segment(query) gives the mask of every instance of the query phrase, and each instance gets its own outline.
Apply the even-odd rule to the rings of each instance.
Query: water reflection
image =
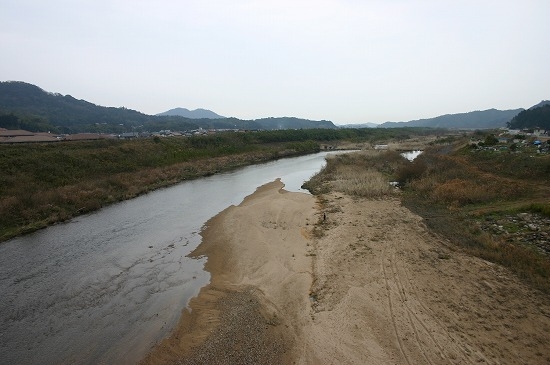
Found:
[[[410,161],[412,161],[422,153],[424,151],[419,150],[415,150],[413,151],[409,151],[401,153],[401,155]]]

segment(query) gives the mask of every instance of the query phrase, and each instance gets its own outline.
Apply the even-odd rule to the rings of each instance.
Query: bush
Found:
[[[418,158],[413,161],[409,163],[405,163],[398,168],[396,174],[396,179],[398,183],[402,186],[409,183],[413,180],[420,178],[425,172],[427,170],[427,166],[424,160]]]
[[[487,135],[484,141],[484,145],[488,146],[492,146],[498,144],[498,139],[492,134],[488,135]]]

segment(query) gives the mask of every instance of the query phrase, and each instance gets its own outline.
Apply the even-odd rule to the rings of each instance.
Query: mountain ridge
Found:
[[[200,129],[240,129],[259,130],[278,129],[282,128],[291,129],[337,128],[331,121],[318,121],[288,117],[251,120],[242,120],[235,118],[222,118],[216,119],[204,118],[194,119],[176,115],[167,115],[163,116],[149,115],[123,107],[110,107],[100,106],[84,100],[78,100],[70,95],[48,92],[35,85],[19,81],[0,82],[0,128],[4,122],[17,126],[26,125],[38,131],[55,131],[68,134],[84,132],[101,133],[114,133],[167,130],[184,131]],[[273,120],[277,120],[276,126]]]
[[[490,129],[504,127],[525,108],[505,110],[492,109],[453,114],[447,114],[435,117],[404,122],[387,122],[380,124],[368,123],[337,126],[331,121],[323,120],[317,121],[292,117],[274,117],[251,120],[243,120],[223,117],[207,109],[196,109],[192,111],[185,108],[177,108],[155,115],[149,115],[123,107],[110,107],[100,106],[81,99],[77,99],[70,95],[48,92],[35,85],[19,81],[0,82],[0,127],[2,127],[2,117],[8,117],[10,125],[17,125],[11,114],[24,121],[18,125],[34,125],[37,131],[56,131],[64,133],[90,132],[95,133],[115,133],[139,131],[150,131],[167,129],[182,131],[200,129],[246,129],[269,130],[277,129],[344,128],[371,128],[422,127],[456,129]],[[549,100],[544,100],[529,109],[550,104]],[[175,113],[188,113],[186,117]]]
[[[414,127],[427,127],[438,128],[461,129],[488,129],[504,127],[515,116],[525,109],[522,108],[506,110],[498,110],[493,108],[488,110],[451,114],[447,114],[435,117],[415,120],[404,122],[386,122],[379,125],[378,128]]]
[[[537,108],[545,106],[550,104],[550,100],[542,100],[542,101],[535,105],[529,108],[528,110],[532,110]]]

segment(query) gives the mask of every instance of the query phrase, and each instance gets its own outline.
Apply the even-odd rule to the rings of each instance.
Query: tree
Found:
[[[487,135],[484,141],[484,145],[487,146],[492,146],[497,144],[498,143],[498,139],[492,134],[488,135]]]
[[[522,111],[509,122],[507,124],[508,127],[512,129],[542,128],[543,129],[550,130],[550,104],[547,104],[540,107],[535,108]]]

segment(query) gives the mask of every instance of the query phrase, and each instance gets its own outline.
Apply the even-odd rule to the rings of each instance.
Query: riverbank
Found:
[[[204,142],[204,146],[189,148],[189,140],[170,138],[157,143],[152,140],[136,141],[61,142],[54,145],[10,146],[0,146],[0,165],[6,176],[0,178],[3,187],[0,191],[0,242],[50,226],[99,209],[121,201],[128,200],[160,188],[171,186],[183,181],[200,178],[250,165],[318,152],[319,146],[313,142],[239,145],[226,148],[224,143],[231,144],[233,140],[226,141]]]
[[[230,207],[209,221],[203,233],[203,242],[192,254],[209,257],[205,268],[212,274],[211,283],[192,300],[175,331],[149,354],[143,364],[180,363],[184,364],[283,363],[312,364],[326,363],[429,364],[497,363],[508,364],[547,364],[550,360],[550,307],[542,294],[528,287],[502,267],[465,254],[428,230],[421,218],[402,206],[397,198],[353,198],[341,193],[326,193],[322,205],[311,195],[284,192],[280,180],[263,186],[237,206]]]
[[[409,141],[431,140],[431,135],[440,135],[443,131],[395,128],[397,129],[287,130],[263,131],[240,133],[229,132],[203,136],[158,138],[131,140],[107,140],[7,145],[0,145],[0,170],[4,172],[0,177],[0,242],[94,211],[111,204],[136,197],[156,189],[176,184],[182,181],[203,177],[249,165],[328,150],[354,148],[405,138]]]

